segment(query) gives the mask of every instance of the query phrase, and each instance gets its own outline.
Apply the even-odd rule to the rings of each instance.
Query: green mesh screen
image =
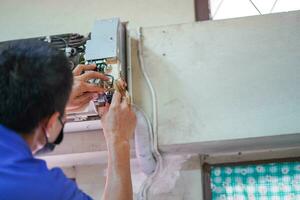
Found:
[[[231,166],[211,167],[211,183],[212,199],[215,200],[287,200],[300,200],[300,162],[280,162],[282,163],[259,164],[235,166]]]

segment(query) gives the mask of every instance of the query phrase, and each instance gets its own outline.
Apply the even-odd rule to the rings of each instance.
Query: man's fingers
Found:
[[[92,84],[87,83],[83,83],[82,89],[81,91],[82,93],[89,92],[97,93],[101,93],[105,92],[105,89],[99,86]]]
[[[122,99],[121,103],[125,105],[125,104],[128,105],[132,102],[130,102],[130,97],[127,91],[123,92],[126,94],[124,95],[122,95]]]
[[[106,102],[105,106],[102,106],[97,108],[99,116],[102,117],[103,116],[108,112],[109,108],[109,104],[107,103]]]
[[[121,101],[121,94],[117,91],[115,91],[112,99],[111,106],[116,106],[120,105]]]
[[[82,72],[89,70],[93,70],[97,67],[96,66],[95,64],[88,65],[84,65],[80,64],[78,65],[77,65],[75,69],[73,71],[73,75],[76,76],[81,75]]]
[[[74,100],[74,104],[78,106],[81,106],[86,104],[93,99],[94,93],[86,93],[78,97]]]
[[[85,74],[80,75],[79,79],[85,81],[87,81],[91,79],[100,79],[106,81],[110,80],[109,79],[108,77],[101,73],[93,71],[89,71],[87,72],[83,73]]]
[[[128,108],[126,107],[130,108],[131,106],[131,100],[129,94],[124,95],[126,96],[122,96],[121,106],[124,108]]]

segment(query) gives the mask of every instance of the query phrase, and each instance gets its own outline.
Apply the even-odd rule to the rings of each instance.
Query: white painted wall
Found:
[[[76,175],[76,182],[81,190],[88,194],[96,200],[101,199],[105,185],[106,173],[105,175],[106,170],[106,166],[102,165],[84,165],[82,166],[77,166],[75,167]]]
[[[120,17],[122,21],[129,21],[132,28],[139,26],[152,26],[182,23],[194,21],[194,17],[193,0],[153,0],[149,1],[143,0],[83,0],[54,0],[50,1],[28,0],[1,0],[0,5],[0,26],[1,28],[0,41],[39,36],[61,33],[75,32],[83,34],[90,32],[94,21],[97,19],[102,19],[114,17]]]

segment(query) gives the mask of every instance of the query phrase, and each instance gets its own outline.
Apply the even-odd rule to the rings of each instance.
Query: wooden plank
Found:
[[[194,0],[195,4],[195,17],[196,21],[203,21],[208,20],[212,17],[210,17],[210,13],[209,0]]]

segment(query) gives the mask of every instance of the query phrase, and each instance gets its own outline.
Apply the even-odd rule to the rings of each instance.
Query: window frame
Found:
[[[272,163],[294,162],[300,162],[300,157],[290,157],[288,158],[274,158],[270,159],[254,160],[250,161],[232,162],[218,163],[212,164],[205,162],[202,166],[202,183],[204,200],[212,200],[212,194],[210,177],[211,175],[211,168],[214,167],[233,166],[253,165],[265,164]]]

